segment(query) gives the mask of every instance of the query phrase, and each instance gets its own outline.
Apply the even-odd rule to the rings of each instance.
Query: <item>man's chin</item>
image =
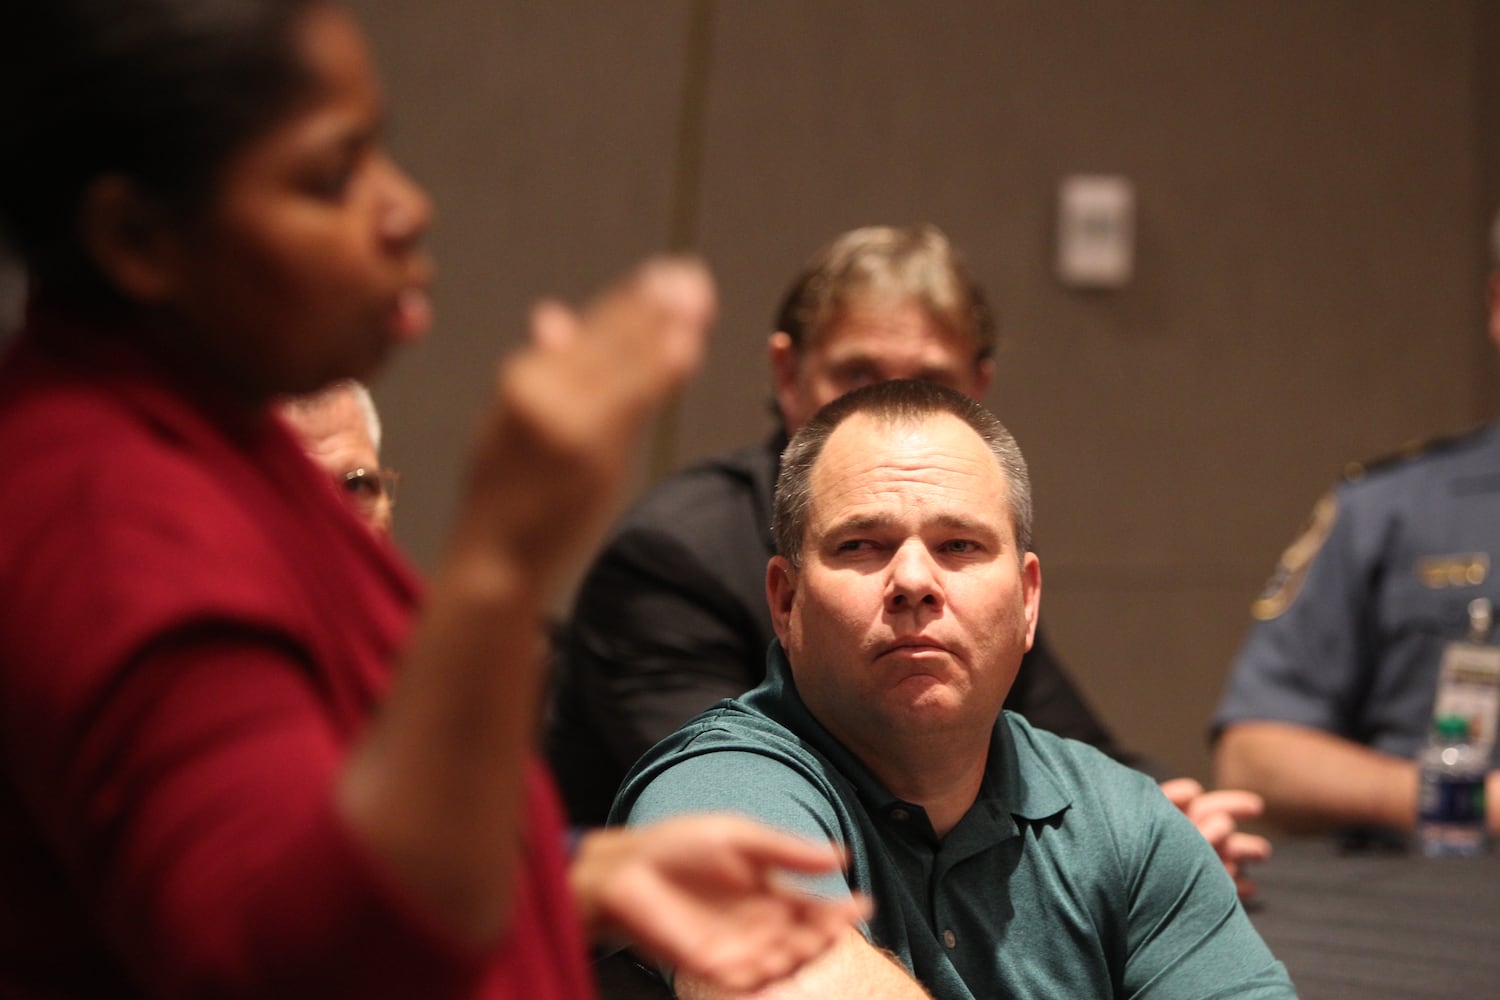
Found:
[[[943,679],[929,674],[912,674],[897,682],[894,690],[899,704],[899,709],[905,713],[934,721],[940,716],[961,711],[965,705],[962,696]]]

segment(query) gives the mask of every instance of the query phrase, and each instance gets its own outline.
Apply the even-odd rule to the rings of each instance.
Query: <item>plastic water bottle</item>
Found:
[[[1420,791],[1417,837],[1422,854],[1429,857],[1472,856],[1482,853],[1485,848],[1486,825],[1485,790],[1488,755],[1483,748],[1469,741],[1469,725],[1462,716],[1445,715],[1435,721],[1432,734],[1420,760]]]

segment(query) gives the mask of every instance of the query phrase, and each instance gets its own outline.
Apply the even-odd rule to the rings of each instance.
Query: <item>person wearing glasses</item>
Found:
[[[336,489],[343,494],[361,519],[378,535],[390,533],[399,474],[380,465],[381,427],[379,416],[367,386],[356,380],[346,378],[314,393],[286,398],[277,405],[278,414],[292,426],[310,459],[329,476]]]

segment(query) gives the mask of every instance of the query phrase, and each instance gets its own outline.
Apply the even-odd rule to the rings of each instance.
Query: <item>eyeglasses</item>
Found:
[[[352,503],[362,516],[370,516],[384,507],[388,509],[394,506],[399,475],[395,470],[358,468],[345,474],[341,485]]]

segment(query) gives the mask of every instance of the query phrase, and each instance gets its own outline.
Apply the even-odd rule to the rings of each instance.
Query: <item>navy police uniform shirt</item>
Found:
[[[1469,602],[1483,596],[1500,610],[1500,485],[1500,427],[1498,423],[1356,470],[1318,504],[1301,536],[1286,550],[1270,582],[1252,609],[1255,621],[1233,665],[1228,687],[1214,719],[1213,734],[1238,721],[1267,720],[1313,727],[1392,755],[1415,758],[1427,737],[1444,647],[1469,635]]]

